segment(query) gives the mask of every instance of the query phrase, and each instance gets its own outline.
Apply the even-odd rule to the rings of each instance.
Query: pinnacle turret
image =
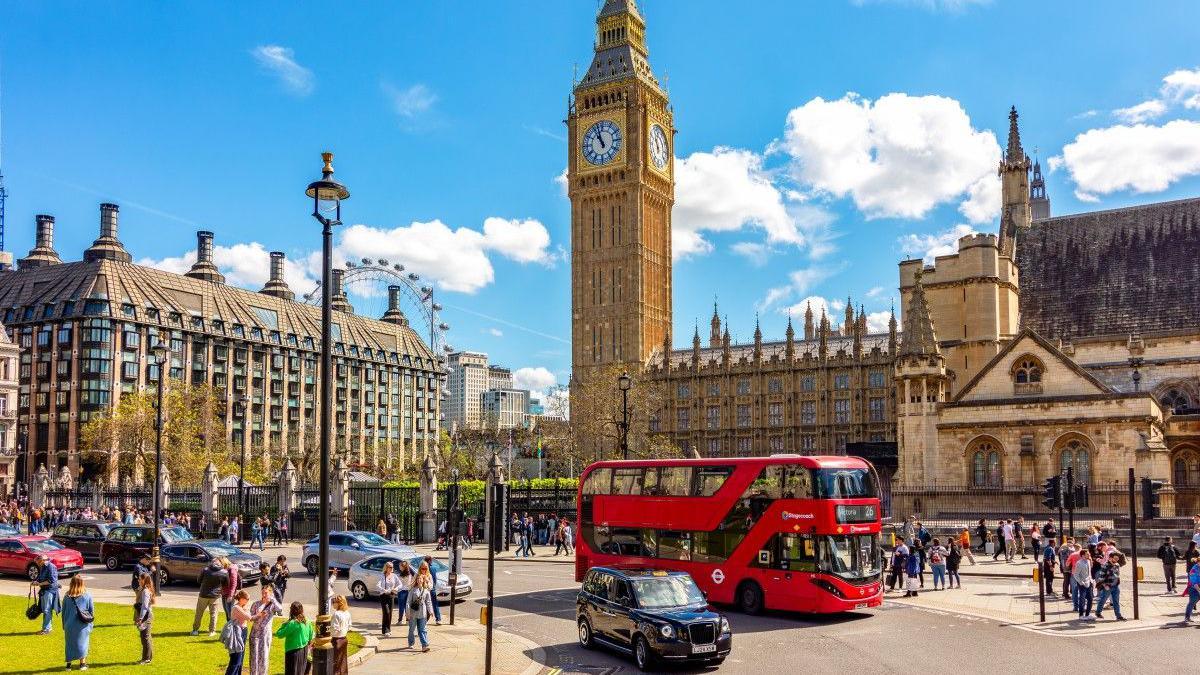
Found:
[[[914,284],[908,308],[904,315],[904,327],[899,356],[922,356],[941,355],[922,282],[923,270],[917,269],[914,279]]]

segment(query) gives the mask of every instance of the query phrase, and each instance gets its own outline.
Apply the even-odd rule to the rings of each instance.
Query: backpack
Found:
[[[935,549],[932,553],[930,559],[932,564],[940,564],[942,561],[942,556],[940,552]]]

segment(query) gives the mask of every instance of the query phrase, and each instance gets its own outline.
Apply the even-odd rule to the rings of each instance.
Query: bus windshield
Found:
[[[868,469],[817,469],[813,471],[815,496],[819,498],[832,499],[877,497],[877,493],[872,474]]]
[[[820,553],[822,571],[834,574],[847,580],[859,581],[878,576],[881,570],[881,559],[878,534],[868,535],[848,535],[826,536],[821,538]]]

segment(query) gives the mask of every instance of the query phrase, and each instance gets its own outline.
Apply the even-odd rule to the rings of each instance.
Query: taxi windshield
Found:
[[[659,609],[705,603],[705,598],[690,576],[675,575],[645,579],[639,579],[631,580],[635,597],[640,607],[647,609]]]

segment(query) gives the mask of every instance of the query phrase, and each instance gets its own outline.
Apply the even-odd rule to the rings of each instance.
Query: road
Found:
[[[1057,671],[1074,666],[1109,672],[1174,673],[1184,668],[1196,635],[1190,628],[1158,628],[1142,631],[1131,621],[1129,631],[1090,636],[1072,634],[1051,636],[1032,633],[1004,622],[888,601],[881,609],[822,618],[775,613],[754,617],[726,609],[735,634],[733,653],[718,672],[761,675],[765,666],[773,672],[844,672],[848,670],[895,672],[932,671],[981,672],[987,670],[1035,667]],[[636,667],[623,656],[601,650],[585,651],[576,644],[573,565],[545,561],[527,562],[501,557],[496,563],[496,628],[526,637],[544,650],[530,655],[550,672],[560,668],[563,673],[611,673],[636,671]],[[477,621],[486,585],[486,561],[468,560],[463,566],[479,591],[457,607],[458,621]],[[91,563],[84,573],[90,585],[116,589],[128,583],[129,571],[111,572]],[[312,579],[296,565],[287,598],[315,605],[316,591]],[[379,612],[376,603],[351,603],[355,625],[369,630],[378,628]],[[163,593],[186,599],[195,597],[196,586],[175,584],[165,588]],[[299,547],[266,550],[269,559],[283,551],[292,562],[299,560]],[[1010,585],[1013,593],[1021,591],[1021,581],[988,581]],[[335,586],[335,592],[346,594],[344,581]]]

